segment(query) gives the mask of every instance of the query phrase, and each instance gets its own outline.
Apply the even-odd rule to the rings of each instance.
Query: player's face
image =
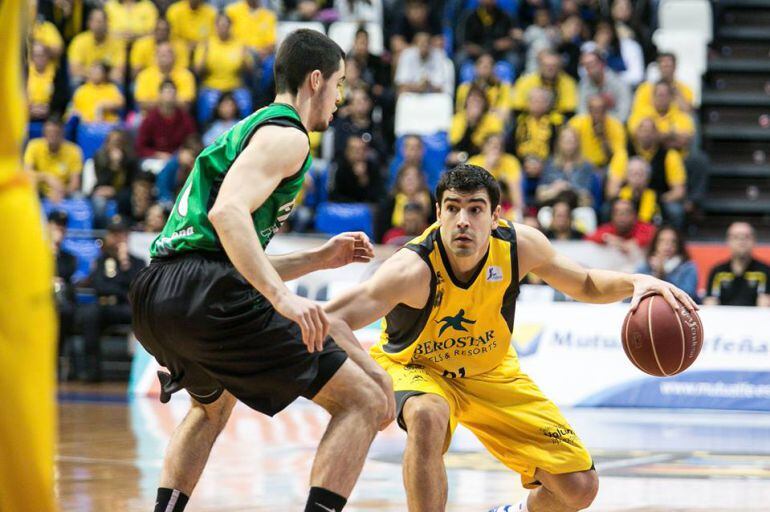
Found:
[[[342,89],[345,78],[345,61],[341,59],[338,69],[328,79],[324,79],[320,73],[319,83],[314,95],[312,111],[315,117],[311,121],[311,126],[309,127],[311,131],[324,131],[328,129],[338,105],[342,102]],[[311,75],[311,80],[315,79]]]
[[[493,226],[497,225],[500,209],[499,205],[493,212],[488,192],[483,189],[472,192],[461,192],[450,189],[444,193],[437,210],[437,216],[440,222],[441,239],[446,249],[451,252],[454,256],[464,258],[475,257],[480,260],[486,251]]]

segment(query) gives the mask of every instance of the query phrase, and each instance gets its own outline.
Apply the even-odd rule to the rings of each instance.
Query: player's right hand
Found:
[[[310,353],[323,350],[324,341],[328,335],[329,327],[329,321],[321,305],[311,300],[303,298],[291,293],[286,293],[278,297],[273,305],[277,312],[289,319],[297,323],[301,329],[303,342],[307,347]]]

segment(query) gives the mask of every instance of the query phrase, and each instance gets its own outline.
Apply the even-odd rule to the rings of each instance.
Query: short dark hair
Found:
[[[448,190],[454,190],[467,193],[474,192],[482,189],[486,190],[489,195],[492,211],[499,205],[501,192],[499,184],[492,174],[483,168],[479,166],[467,164],[461,164],[443,174],[438,182],[436,190],[436,197],[440,207],[443,197],[443,193]]]
[[[672,59],[675,65],[677,62],[677,58],[675,54],[671,52],[659,52],[657,56],[657,59],[668,58]]]
[[[299,29],[288,35],[278,50],[275,61],[274,70],[276,89],[276,93],[288,93],[296,94],[309,73],[317,69],[321,71],[323,77],[327,79],[340,68],[339,60],[345,60],[345,53],[338,44],[320,32],[308,29]]]
[[[661,234],[666,231],[670,231],[674,233],[676,237],[676,255],[680,257],[684,261],[690,261],[690,256],[686,246],[686,238],[682,231],[671,225],[665,224],[657,229],[647,251],[647,256],[648,258],[654,254]]]

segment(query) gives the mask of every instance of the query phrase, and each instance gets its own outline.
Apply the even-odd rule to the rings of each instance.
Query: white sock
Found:
[[[527,504],[528,498],[529,497],[525,498],[518,504],[516,509],[514,510],[517,512],[528,512]]]

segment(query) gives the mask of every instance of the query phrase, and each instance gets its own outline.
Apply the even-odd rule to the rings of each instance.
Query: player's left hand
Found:
[[[642,274],[634,274],[634,290],[631,303],[631,311],[636,311],[641,299],[645,296],[653,294],[660,294],[674,310],[678,310],[682,305],[692,312],[696,311],[698,307],[691,297],[682,290],[672,284],[648,275]]]
[[[337,268],[355,262],[369,262],[374,256],[374,248],[367,235],[362,232],[344,232],[333,237],[324,244],[319,250],[319,258],[324,262],[323,267],[328,269]]]

